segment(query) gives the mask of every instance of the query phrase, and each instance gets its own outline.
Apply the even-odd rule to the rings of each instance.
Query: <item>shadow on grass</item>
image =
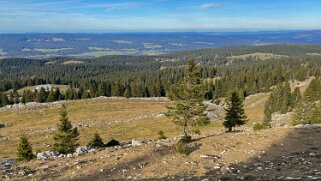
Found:
[[[113,168],[105,170],[102,172],[97,171],[91,175],[83,177],[72,179],[70,180],[75,181],[87,181],[118,180],[124,180],[128,179],[123,175],[128,175],[127,171],[128,173],[132,169],[138,170],[149,164],[149,162],[162,157],[173,152],[173,148],[170,146],[162,145],[161,147],[156,150],[152,150],[144,155],[132,160],[123,162],[117,165],[113,166]],[[116,178],[117,179],[112,179],[112,178]]]
[[[184,174],[184,176],[180,175],[175,175],[159,179],[146,179],[149,180],[182,180],[180,179],[189,180],[219,180],[223,181],[246,180],[250,181],[259,180],[321,180],[321,128],[296,128],[288,134],[286,136],[281,142],[276,143],[272,143],[272,145],[260,155],[244,162],[230,165],[228,170],[212,169],[203,175],[202,176],[188,175]]]
[[[304,180],[321,180],[321,128],[295,128],[288,133],[280,142],[273,143],[260,155],[252,158],[244,162],[233,164],[228,166],[229,170],[225,170],[210,168],[203,176],[196,176],[191,173],[190,175],[185,173],[181,175],[172,175],[162,178],[139,179],[142,180],[200,180],[206,179],[211,180],[219,180],[223,181],[228,180]],[[117,165],[113,171],[107,171],[100,173],[94,173],[94,175],[74,180],[116,180],[111,178],[120,178],[117,180],[124,180],[119,173],[124,169],[132,167],[138,164],[161,158],[162,157],[172,152],[171,146],[157,152],[152,151],[148,154],[140,157],[134,160]],[[197,140],[190,144],[190,148],[191,152],[199,149],[201,145]]]

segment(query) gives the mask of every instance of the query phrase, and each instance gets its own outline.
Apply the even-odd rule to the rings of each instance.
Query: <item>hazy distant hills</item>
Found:
[[[119,34],[115,33],[103,34],[0,34],[0,58],[11,57],[24,57],[35,58],[61,56],[76,57],[97,57],[107,55],[155,55],[193,49],[209,48],[239,45],[254,45],[258,46],[262,45],[279,44],[321,44],[321,31],[275,31],[271,32],[239,32],[217,33],[125,33]]]

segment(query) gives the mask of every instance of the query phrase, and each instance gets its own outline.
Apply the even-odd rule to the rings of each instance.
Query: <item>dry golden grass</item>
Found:
[[[167,111],[166,106],[171,102],[165,101],[130,99],[91,99],[87,100],[68,101],[66,104],[70,121],[75,125],[84,125],[79,127],[80,135],[80,144],[85,146],[95,132],[101,135],[105,142],[111,139],[117,139],[123,142],[127,142],[133,139],[156,139],[160,130],[164,131],[166,136],[173,137],[180,135],[180,128],[175,125],[168,117],[156,117],[154,116]],[[11,157],[15,156],[17,144],[21,135],[26,134],[33,145],[35,150],[50,150],[49,146],[52,142],[53,132],[36,132],[43,131],[49,128],[55,128],[59,121],[59,108],[51,108],[41,108],[31,109],[11,110],[0,112],[0,124],[5,124],[6,128],[0,128],[0,137],[8,138],[7,141],[0,140],[0,160],[6,157]],[[263,121],[264,111],[264,105],[270,93],[260,93],[247,98],[244,103],[245,112],[249,120],[246,126],[252,127],[256,123]],[[222,129],[222,121],[212,120],[211,126],[200,128],[201,132],[206,132],[217,128]],[[307,88],[312,79],[312,78],[304,82],[293,82],[290,87],[299,86],[302,91]],[[108,126],[107,123],[119,122]]]
[[[245,114],[247,115],[248,119],[249,120],[247,124],[250,126],[252,126],[256,123],[262,122],[264,119],[264,107],[269,95],[269,93],[258,93],[260,94],[253,95],[247,98],[244,103]]]
[[[155,117],[155,115],[167,111],[165,106],[171,102],[153,101],[132,100],[120,99],[115,100],[109,99],[92,99],[90,100],[85,100],[69,101],[66,103],[69,120],[75,125],[84,125],[79,127],[80,135],[80,145],[86,145],[96,131],[101,135],[105,142],[111,139],[116,139],[125,142],[135,139],[157,139],[159,130],[163,130],[167,136],[173,137],[180,135],[180,130],[169,118],[163,117]],[[17,144],[21,135],[26,134],[33,145],[35,151],[49,150],[52,143],[53,132],[36,132],[43,131],[49,128],[55,128],[59,121],[59,108],[39,108],[33,109],[11,110],[0,113],[0,123],[7,126],[1,129],[0,136],[8,138],[8,141],[0,141],[0,159],[2,158],[15,156]],[[221,126],[221,122],[216,122],[201,130],[206,130]],[[107,123],[118,122],[122,123],[116,123],[108,126]]]

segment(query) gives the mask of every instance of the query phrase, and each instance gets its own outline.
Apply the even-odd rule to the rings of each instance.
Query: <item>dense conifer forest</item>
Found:
[[[171,96],[171,86],[181,80],[184,75],[183,66],[187,60],[192,59],[201,64],[201,70],[202,84],[206,92],[205,98],[209,100],[228,96],[236,89],[243,97],[260,92],[269,92],[271,87],[289,80],[304,80],[311,76],[320,77],[321,56],[317,56],[321,53],[321,46],[315,45],[272,45],[268,46],[252,46],[232,47],[213,49],[203,49],[158,56],[108,56],[91,59],[74,59],[61,57],[45,59],[30,59],[20,58],[0,60],[0,91],[1,93],[0,106],[21,102],[50,102],[60,100],[83,99],[104,96],[145,97]],[[42,84],[62,84],[71,87],[66,91],[60,91],[59,89],[31,91],[25,91],[19,94],[16,90],[28,86],[40,85]],[[269,53],[270,57],[259,59],[255,53]],[[289,102],[286,108],[281,106],[283,111],[291,107]],[[240,57],[247,54],[254,54],[244,57]]]

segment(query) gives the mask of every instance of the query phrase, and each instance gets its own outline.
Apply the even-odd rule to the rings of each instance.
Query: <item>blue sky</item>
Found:
[[[317,29],[321,29],[321,0],[208,0],[139,0],[135,1],[123,0],[12,0],[0,0],[0,32],[7,33],[38,32],[110,32],[153,31],[157,32],[168,31],[219,31],[286,30]]]

